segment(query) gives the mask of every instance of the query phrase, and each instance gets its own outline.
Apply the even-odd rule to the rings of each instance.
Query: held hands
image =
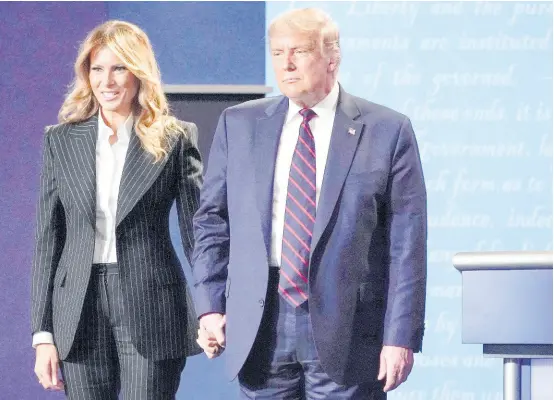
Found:
[[[58,376],[59,359],[56,347],[52,344],[39,344],[36,348],[36,361],[34,370],[40,384],[46,389],[58,390],[63,390],[63,381]]]
[[[413,350],[407,348],[384,345],[380,355],[380,363],[378,376],[378,380],[382,380],[386,378],[384,389],[384,393],[390,391],[398,387],[402,383],[406,381],[412,369],[414,360],[413,355]]]
[[[226,342],[225,341],[225,334],[226,316],[218,313],[210,313],[201,317],[200,322],[200,328],[198,331],[198,337],[197,342],[204,351],[208,358],[212,359],[219,356],[224,351]]]

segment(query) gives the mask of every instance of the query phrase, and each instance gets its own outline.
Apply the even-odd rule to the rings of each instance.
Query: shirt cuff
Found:
[[[213,314],[226,315],[224,314],[219,312],[213,311],[211,312],[207,312],[203,314],[198,317],[198,320],[202,319],[203,317],[208,315]]]
[[[42,344],[54,344],[53,335],[49,332],[41,331],[34,334],[33,333],[32,344],[32,348],[36,348],[37,345]]]

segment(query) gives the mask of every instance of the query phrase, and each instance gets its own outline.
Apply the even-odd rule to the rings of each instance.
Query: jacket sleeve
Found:
[[[195,247],[192,264],[195,280],[197,312],[199,316],[211,312],[225,313],[225,286],[228,274],[227,269],[229,258],[229,220],[227,206],[227,147],[226,116],[224,111],[219,120],[212,144],[203,187],[200,198],[200,206],[194,218]]]
[[[198,208],[199,202],[199,195],[203,177],[202,179],[203,166],[200,152],[197,145],[198,139],[198,130],[195,124],[190,122],[185,124],[187,135],[181,138],[179,153],[179,176],[176,203],[180,231],[184,252],[190,265],[194,245],[194,241],[192,221],[194,215]]]
[[[51,146],[51,138],[53,134],[53,128],[48,128],[44,137],[43,154],[43,162],[40,180],[40,187],[37,210],[37,217],[35,237],[35,245],[32,269],[31,287],[31,322],[32,332],[53,332],[52,311],[53,280],[65,242],[66,231],[64,210],[59,197],[54,165],[55,161]]]
[[[397,141],[392,161],[391,174],[389,182],[389,207],[387,215],[387,225],[390,237],[390,262],[388,295],[384,331],[384,344],[410,348],[416,351],[421,351],[424,326],[427,266],[427,204],[425,183],[416,139],[410,121],[406,118],[399,129]]]

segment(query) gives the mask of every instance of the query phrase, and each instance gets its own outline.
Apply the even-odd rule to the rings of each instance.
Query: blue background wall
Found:
[[[135,23],[145,30],[153,44],[165,84],[264,84],[264,68],[265,2],[259,2],[105,2],[109,19],[120,19]]]
[[[38,399],[61,398],[40,389],[33,374],[34,353],[30,347],[29,306],[29,283],[42,131],[45,125],[53,124],[71,75],[78,44],[93,26],[110,18],[125,19],[140,25],[151,38],[166,84],[265,84],[276,87],[270,65],[266,63],[265,28],[268,20],[292,6],[316,5],[327,10],[340,26],[343,57],[339,81],[347,91],[406,113],[412,120],[419,141],[429,193],[429,276],[427,325],[423,354],[416,356],[416,365],[408,382],[390,395],[389,399],[472,400],[501,400],[501,362],[481,358],[479,346],[461,344],[461,279],[451,265],[452,255],[458,251],[489,250],[552,250],[552,3],[478,2],[353,2],[144,3],[130,2],[58,3],[0,3],[0,53],[3,65],[0,80],[0,134],[2,139],[0,185],[0,266],[0,399]],[[202,356],[190,358],[184,373],[178,399],[236,399],[236,384],[224,382],[221,359],[209,362]],[[180,247],[174,223],[172,234]]]

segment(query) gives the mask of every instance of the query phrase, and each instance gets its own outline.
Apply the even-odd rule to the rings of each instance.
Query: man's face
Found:
[[[332,72],[336,66],[329,56],[322,54],[321,40],[319,36],[290,30],[281,29],[273,33],[270,39],[270,48],[273,67],[280,91],[301,107],[311,107],[323,99],[331,91],[333,84]]]

